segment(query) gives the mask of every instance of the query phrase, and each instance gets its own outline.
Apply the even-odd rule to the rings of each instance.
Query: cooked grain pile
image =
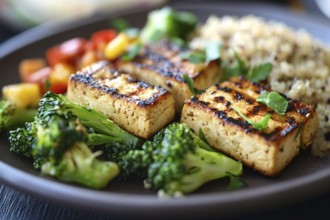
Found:
[[[285,94],[292,98],[300,100],[316,106],[319,116],[319,128],[312,146],[312,153],[316,156],[321,156],[330,151],[330,49],[325,45],[319,42],[304,30],[295,30],[282,23],[271,21],[266,21],[259,17],[251,15],[243,17],[235,17],[227,16],[219,18],[220,17],[211,16],[204,25],[200,27],[193,37],[191,43],[191,47],[196,48],[203,48],[210,41],[222,41],[222,60],[233,61],[235,52],[237,52],[242,59],[254,65],[270,61],[273,65],[273,70],[268,79],[272,89]]]

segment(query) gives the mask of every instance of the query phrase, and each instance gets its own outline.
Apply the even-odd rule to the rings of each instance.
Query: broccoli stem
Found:
[[[118,142],[132,146],[136,146],[139,142],[139,138],[135,137],[119,127],[118,125],[104,115],[92,109],[84,107],[72,102],[62,95],[57,95],[51,92],[47,92],[41,102],[46,108],[48,104],[49,105],[57,107],[62,111],[66,111],[70,112],[78,118],[80,119],[81,123],[87,127],[93,128],[96,132],[102,134],[112,136],[118,138]]]
[[[82,143],[77,143],[68,150],[63,156],[58,165],[48,162],[42,165],[41,172],[55,177],[64,181],[78,183],[85,186],[97,189],[105,187],[109,182],[119,174],[119,168],[117,164],[112,162],[98,160],[96,157],[101,153],[99,152],[92,153],[91,151],[85,143],[81,142]]]
[[[90,133],[92,134],[88,134],[88,139],[87,144],[88,146],[105,145],[111,143],[116,143],[121,141],[121,138],[119,137],[115,137],[102,134]]]
[[[6,128],[11,128],[20,125],[24,124],[25,122],[29,122],[33,121],[37,111],[36,109],[21,109],[17,108],[14,113],[14,114],[7,118],[5,125]]]
[[[209,181],[222,178],[229,175],[228,172],[234,175],[240,175],[242,172],[242,164],[237,162],[232,159],[225,156],[219,153],[206,150],[197,147],[195,153],[188,153],[184,156],[183,163],[185,167],[185,175],[180,179],[176,181],[171,182],[164,187],[165,192],[170,193],[168,194],[182,193],[184,194],[193,192]]]
[[[34,120],[34,116],[36,115],[37,111],[36,109],[18,108],[13,104],[6,100],[1,100],[0,103],[0,132],[6,130],[8,130],[14,127],[17,127],[24,124],[26,122],[30,122]]]

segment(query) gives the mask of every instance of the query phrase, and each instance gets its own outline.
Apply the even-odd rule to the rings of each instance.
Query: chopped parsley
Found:
[[[278,114],[283,115],[285,114],[288,106],[288,100],[282,96],[278,93],[273,91],[271,92],[266,91],[262,91],[258,98],[257,97],[257,101],[262,103],[266,105],[270,108],[276,111]]]

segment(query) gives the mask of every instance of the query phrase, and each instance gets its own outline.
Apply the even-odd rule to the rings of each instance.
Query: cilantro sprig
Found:
[[[271,92],[266,91],[262,91],[256,101],[257,101],[266,105],[270,108],[274,110],[278,113],[278,114],[283,115],[286,113],[288,105],[288,100],[282,96],[278,93],[273,91]]]
[[[234,65],[231,65],[227,62],[222,62],[222,66],[223,76],[221,80],[222,81],[228,80],[229,78],[237,76],[241,76],[245,77],[249,80],[256,82],[262,81],[266,79],[271,72],[273,67],[274,66],[270,63],[264,63],[256,66],[252,66],[248,65],[245,61],[241,59],[237,53],[235,53],[235,58]]]
[[[189,89],[193,95],[198,95],[204,92],[204,90],[199,90],[194,87],[194,82],[192,78],[190,78],[188,74],[183,74],[182,77],[183,81],[188,85]]]
[[[240,117],[241,117],[245,120],[250,124],[252,125],[252,127],[258,130],[260,130],[260,131],[265,129],[266,127],[267,129],[268,122],[271,117],[271,114],[267,114],[264,118],[259,121],[255,122],[250,119],[246,116],[238,109],[233,107],[232,109],[238,113]]]
[[[221,56],[221,43],[217,41],[213,42],[209,42],[205,49],[206,50],[193,51],[185,52],[181,54],[181,58],[195,64],[205,63],[206,65],[210,62],[214,60],[220,60]]]

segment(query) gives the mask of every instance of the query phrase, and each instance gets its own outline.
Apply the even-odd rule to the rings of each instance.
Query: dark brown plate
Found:
[[[201,216],[206,214],[214,214],[219,216],[243,214],[308,199],[329,190],[330,178],[330,158],[326,157],[322,159],[314,158],[308,154],[303,154],[297,157],[279,176],[272,178],[265,177],[245,168],[243,179],[248,183],[248,187],[231,192],[226,189],[227,180],[223,179],[209,183],[196,192],[183,198],[166,200],[160,200],[155,192],[144,190],[142,181],[138,180],[123,182],[117,181],[110,183],[106,189],[99,191],[84,188],[76,185],[64,183],[43,175],[33,169],[31,161],[10,152],[6,135],[2,135],[0,142],[0,180],[10,186],[45,199],[69,205],[111,213],[138,215],[167,216],[190,215]],[[46,49],[55,44],[72,37],[81,36],[89,37],[92,32],[109,26],[109,17],[101,15],[72,24],[43,26],[28,31],[4,43],[0,48],[1,86],[19,81],[18,72],[18,64],[23,58],[39,57],[43,56]],[[254,14],[269,19],[281,21],[294,28],[303,28],[320,40],[330,44],[330,23],[325,20],[300,14],[294,14],[284,9],[265,5],[249,5],[192,3],[187,4],[174,5],[175,8],[194,12],[203,22],[211,13],[219,16],[226,15],[239,15]],[[147,10],[112,15],[128,19],[132,26],[142,26],[146,20]]]

